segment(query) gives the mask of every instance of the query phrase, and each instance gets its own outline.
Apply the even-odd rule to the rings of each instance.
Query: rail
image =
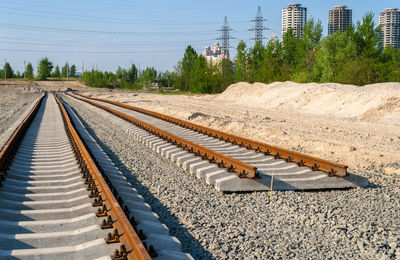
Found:
[[[256,167],[250,165],[230,157],[222,154],[200,145],[183,138],[177,136],[133,117],[118,111],[111,108],[86,99],[74,96],[76,98],[105,110],[125,120],[130,122],[139,127],[151,133],[156,135],[165,140],[177,146],[195,154],[214,163],[217,163],[219,167],[225,167],[229,171],[238,173],[240,177],[249,178],[257,178],[258,176]]]
[[[0,185],[6,171],[10,164],[16,152],[18,147],[31,123],[38,111],[41,103],[45,96],[44,94],[36,103],[29,113],[24,119],[18,126],[8,140],[6,144],[5,144],[0,152]]]
[[[96,165],[74,127],[65,108],[59,98],[55,95],[56,99],[61,111],[66,131],[81,167],[84,175],[90,188],[96,187],[99,192],[96,195],[95,203],[99,206],[103,206],[103,211],[99,213],[111,217],[110,221],[106,224],[111,224],[114,229],[113,233],[108,235],[107,242],[115,242],[119,241],[122,244],[121,249],[114,252],[114,259],[138,259],[142,260],[147,259],[151,259],[149,253],[132,226],[124,212]]]
[[[245,138],[206,127],[166,115],[141,108],[119,103],[119,102],[103,99],[90,97],[74,92],[74,94],[85,98],[104,102],[152,116],[177,125],[212,137],[254,150],[258,152],[262,152],[266,155],[272,155],[277,159],[284,159],[288,162],[295,162],[299,166],[308,166],[314,171],[322,171],[328,173],[329,176],[333,176],[344,177],[348,175],[347,171],[348,166],[341,164],[332,162],[319,158],[275,146]]]

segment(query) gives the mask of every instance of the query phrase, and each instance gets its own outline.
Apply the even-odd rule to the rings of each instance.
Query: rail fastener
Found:
[[[274,156],[277,159],[284,159],[289,162],[293,162],[297,163],[299,167],[305,166],[309,167],[314,171],[322,171],[327,173],[331,177],[335,176],[340,177],[344,177],[348,176],[348,171],[347,173],[348,166],[308,155],[260,142],[251,140],[247,138],[242,137],[216,130],[166,115],[141,108],[132,106],[114,101],[105,99],[90,97],[78,93],[72,92],[76,95],[89,99],[104,102],[151,116],[180,126],[215,138],[254,150],[265,154]]]
[[[138,236],[121,207],[102,175],[100,171],[85,146],[79,135],[76,131],[63,104],[55,94],[56,100],[60,108],[66,131],[76,155],[82,163],[83,175],[87,177],[88,185],[94,186],[103,197],[100,202],[96,199],[100,207],[96,215],[99,216],[107,216],[107,221],[109,225],[108,228],[113,228],[113,233],[109,233],[107,238],[105,239],[107,243],[121,242],[121,246],[120,250],[116,249],[112,258],[117,259],[138,259],[145,260],[152,259],[147,249]]]
[[[246,178],[259,178],[257,168],[251,165],[245,163],[238,160],[215,151],[168,132],[135,118],[118,111],[106,106],[97,103],[87,99],[78,97],[73,97],[88,103],[100,108],[125,120],[177,146],[188,151],[192,151],[193,153],[214,163],[221,167],[227,168],[228,171],[238,173],[239,177]]]

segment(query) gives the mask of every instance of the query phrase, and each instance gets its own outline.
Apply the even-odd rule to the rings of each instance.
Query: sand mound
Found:
[[[326,115],[338,117],[359,117],[365,119],[371,119],[382,118],[396,124],[400,124],[400,83],[382,83],[363,86],[346,85],[334,83],[326,83],[322,84],[312,83],[303,84],[291,82],[275,82],[270,84],[256,83],[252,84],[241,82],[230,86],[222,93],[215,97],[218,100],[230,101],[235,103],[252,107],[261,107],[269,109],[285,109],[301,113],[320,115]]]

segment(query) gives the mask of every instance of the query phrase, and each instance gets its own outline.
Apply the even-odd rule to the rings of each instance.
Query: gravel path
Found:
[[[164,223],[169,227],[171,234],[181,240],[184,250],[197,259],[261,259],[272,258],[345,259],[400,259],[400,181],[381,177],[374,174],[362,173],[370,178],[370,186],[364,189],[337,190],[321,192],[274,192],[270,201],[270,193],[264,192],[233,194],[220,194],[202,181],[185,172],[174,164],[143,145],[132,141],[120,128],[106,119],[87,109],[88,105],[79,103],[68,98],[68,103],[73,106],[87,124],[110,157],[137,188],[139,192],[159,215]]]
[[[37,93],[26,93],[28,94],[12,95],[8,95],[0,96],[0,135],[5,131],[18,119],[22,112],[30,106],[41,94]]]

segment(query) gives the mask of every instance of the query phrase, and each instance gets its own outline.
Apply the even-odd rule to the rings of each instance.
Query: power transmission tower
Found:
[[[264,37],[263,36],[263,32],[264,30],[268,30],[270,29],[263,26],[263,22],[268,20],[263,18],[260,6],[258,8],[257,15],[254,20],[252,20],[250,21],[255,23],[255,24],[254,28],[250,29],[250,31],[255,31],[255,37],[251,39],[256,41],[255,42],[255,43],[260,42],[262,43],[262,40],[266,38]]]
[[[230,36],[230,31],[233,30],[229,27],[227,18],[225,15],[224,22],[224,23],[222,27],[219,31],[223,32],[222,33],[221,38],[216,39],[219,40],[223,41],[222,42],[221,50],[225,53],[225,56],[228,60],[229,58],[229,48],[231,48],[229,44],[229,40],[234,38]]]

